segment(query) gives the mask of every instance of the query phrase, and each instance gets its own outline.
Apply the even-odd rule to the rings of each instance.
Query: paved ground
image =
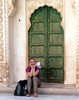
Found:
[[[34,96],[28,97],[22,96],[24,97],[20,96],[13,96],[13,94],[7,93],[0,93],[0,100],[79,100],[79,96],[73,95],[40,95],[37,97],[32,97]]]
[[[32,97],[34,96],[29,97],[23,96],[15,96],[13,95],[14,91],[15,88],[11,87],[13,88],[5,87],[0,87],[0,100],[79,100],[79,89],[77,89],[76,90],[75,85],[69,85],[59,84],[43,83],[41,87],[40,89],[39,87],[39,96],[37,97]]]

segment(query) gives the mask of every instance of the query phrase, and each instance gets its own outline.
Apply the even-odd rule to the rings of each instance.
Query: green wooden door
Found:
[[[40,74],[41,79],[44,81],[59,82],[63,82],[64,80],[64,51],[64,36],[63,32],[64,33],[63,29],[61,25],[61,20],[62,20],[61,16],[59,12],[56,11],[58,10],[51,8],[53,7],[49,7],[45,6],[46,7],[42,7],[35,11],[32,15],[30,20],[31,22],[31,26],[29,30],[29,37],[28,41],[29,45],[29,59],[31,58],[35,58],[36,60],[41,62],[41,66],[42,66]]]

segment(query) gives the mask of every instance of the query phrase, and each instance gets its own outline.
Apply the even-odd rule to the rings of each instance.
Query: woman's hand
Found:
[[[28,71],[28,76],[30,77],[34,76],[33,75],[32,69],[29,73]]]
[[[30,78],[32,76],[36,76],[35,68],[36,66],[36,61],[33,59],[31,59],[29,63],[29,65],[31,69],[31,70],[29,73]]]

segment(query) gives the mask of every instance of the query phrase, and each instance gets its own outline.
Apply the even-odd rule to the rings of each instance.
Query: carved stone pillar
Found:
[[[3,85],[7,85],[8,73],[8,50],[7,52],[8,48],[8,45],[7,42],[8,44],[7,37],[8,30],[7,25],[8,27],[7,22],[7,0],[0,0],[0,85],[2,86]]]
[[[8,69],[9,63],[9,39],[8,36],[9,38],[8,29],[8,13],[9,15],[9,16],[13,16],[16,10],[15,5],[15,0],[0,0],[0,83],[1,87],[3,85],[8,85],[8,81],[9,67]]]
[[[77,51],[76,58],[76,88],[79,88],[79,0],[74,0],[74,5],[76,17],[76,34],[77,44],[76,42],[77,46],[76,51]]]
[[[9,0],[9,9],[8,7],[9,11],[9,55],[10,53],[9,58],[10,58],[9,61],[9,86],[13,84],[15,84],[18,82],[16,81],[22,80],[26,78],[26,74],[25,70],[26,66],[26,16],[25,18],[26,14],[25,9],[26,0]],[[17,14],[16,12],[17,9]]]

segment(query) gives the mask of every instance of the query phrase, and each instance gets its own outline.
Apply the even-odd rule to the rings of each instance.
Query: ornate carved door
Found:
[[[63,82],[64,80],[64,34],[63,34],[64,32],[62,27],[61,24],[62,19],[60,13],[55,9],[54,9],[51,7],[43,6],[45,7],[41,7],[33,13],[30,20],[31,22],[31,26],[29,30],[29,41],[28,39],[29,47],[29,60],[31,57],[36,59],[36,60],[41,62],[41,66],[42,66],[40,74],[42,80],[44,81],[59,82]]]

